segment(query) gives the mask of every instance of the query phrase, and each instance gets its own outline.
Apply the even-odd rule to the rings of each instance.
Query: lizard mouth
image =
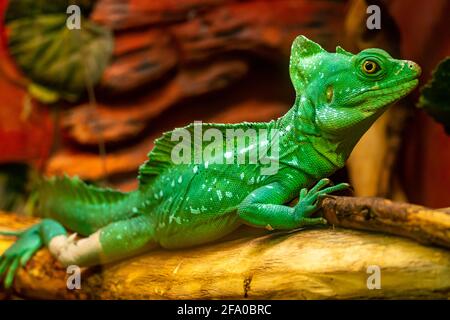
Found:
[[[398,97],[396,96],[402,97],[408,94],[416,87],[418,83],[418,79],[414,78],[410,79],[403,82],[399,84],[397,82],[391,85],[387,85],[386,87],[367,91],[370,92],[375,92],[375,95],[372,95],[373,97],[386,96],[386,98],[391,97]]]
[[[372,88],[361,93],[349,99],[355,98],[354,99],[361,103],[362,102],[363,107],[362,111],[368,112],[372,112],[377,109],[383,106],[386,106],[402,98],[408,94],[416,87],[418,83],[418,79],[415,77],[409,77],[400,82],[400,84],[398,80],[386,84],[380,88]]]

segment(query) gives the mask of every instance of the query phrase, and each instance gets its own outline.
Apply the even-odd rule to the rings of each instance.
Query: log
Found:
[[[81,274],[81,289],[69,290],[66,285],[68,274],[50,255],[47,249],[40,250],[23,269],[18,271],[12,290],[7,293],[30,299],[218,299],[352,299],[380,298],[387,299],[412,298],[450,299],[450,252],[442,248],[427,247],[407,239],[386,235],[328,227],[286,232],[272,232],[242,226],[237,232],[220,242],[188,249],[168,251],[160,249],[116,263],[83,270]],[[20,217],[12,214],[0,213],[0,229],[17,230],[34,223],[36,219]],[[381,289],[368,289],[369,266],[379,266],[381,277]],[[4,251],[14,239],[10,237],[0,237],[0,252]],[[7,294],[0,290],[0,296]]]
[[[422,206],[405,203],[391,201],[386,199],[365,197],[342,197],[328,196],[322,202],[322,208],[324,216],[328,222],[336,226],[357,229],[383,232],[410,238],[424,244],[430,244],[442,246],[450,249],[450,213],[447,209],[434,210]]]
[[[204,60],[213,55],[229,52],[248,52],[277,59],[289,57],[291,45],[294,38],[300,34],[304,34],[322,44],[326,49],[334,49],[336,41],[339,36],[335,31],[342,27],[342,18],[346,13],[346,1],[338,2],[332,1],[287,0],[275,1],[249,1],[232,3],[208,10],[181,24],[172,25],[171,30],[179,45],[179,49],[183,54],[184,62],[200,60]]]
[[[189,0],[185,1],[171,0],[156,1],[136,0],[101,0],[96,3],[94,11],[90,17],[95,21],[116,30],[120,30],[130,28],[140,27],[153,24],[158,24],[178,21],[189,18],[187,17],[199,9],[205,9],[219,5],[231,1],[227,0]]]
[[[153,29],[137,32],[129,32],[126,34],[120,34],[115,37],[115,44],[113,60],[104,73],[99,85],[101,90],[114,96],[123,93],[129,93],[152,82],[160,80],[166,74],[178,64],[178,54],[174,43],[169,33],[162,30],[154,30]]]
[[[63,116],[63,126],[70,138],[81,144],[88,145],[97,145],[99,137],[98,131],[101,130],[103,139],[108,143],[123,142],[140,134],[146,127],[149,121],[177,103],[186,99],[222,89],[247,73],[248,66],[244,61],[228,59],[215,62],[201,69],[196,68],[182,69],[175,78],[165,85],[150,91],[146,94],[134,99],[120,99],[114,102],[104,103],[99,103],[95,110],[87,103],[76,107]]]

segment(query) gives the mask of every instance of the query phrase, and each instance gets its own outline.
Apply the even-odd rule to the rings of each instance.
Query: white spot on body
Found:
[[[190,207],[190,210],[192,214],[199,214],[200,212],[201,211],[197,208],[194,208]]]
[[[291,159],[288,163],[292,165],[293,166],[297,166],[298,165],[298,161],[297,158],[292,158],[294,159]]]
[[[175,217],[175,215],[173,214],[169,216],[169,224],[173,223],[171,222],[174,221],[178,224],[181,224],[181,220],[180,217]]]

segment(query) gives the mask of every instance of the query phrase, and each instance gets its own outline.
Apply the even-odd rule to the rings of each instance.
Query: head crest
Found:
[[[325,51],[320,45],[310,40],[304,36],[300,34],[294,41],[292,45],[291,52],[291,56],[295,56],[299,58],[303,58],[311,56]]]
[[[353,54],[343,49],[342,47],[338,46],[336,48],[336,53],[345,55],[350,56],[354,55]]]
[[[321,53],[326,52],[320,45],[316,43],[301,35],[296,38],[292,44],[290,62],[290,74],[294,87],[297,92],[303,88],[307,85],[307,81],[308,73],[306,69],[307,67],[306,61],[316,55]]]

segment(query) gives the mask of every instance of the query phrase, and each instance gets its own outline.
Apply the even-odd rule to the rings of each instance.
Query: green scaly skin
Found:
[[[170,159],[170,153],[175,144],[170,140],[171,132],[156,141],[148,161],[140,167],[138,190],[128,193],[88,186],[78,179],[56,178],[44,182],[40,189],[40,212],[46,219],[17,236],[18,240],[3,255],[0,261],[0,276],[4,275],[5,286],[10,287],[18,266],[24,266],[36,251],[45,244],[64,265],[88,266],[116,260],[161,246],[165,248],[177,248],[191,246],[215,240],[229,233],[242,224],[271,229],[290,229],[326,223],[324,219],[311,217],[318,209],[318,198],[329,193],[347,188],[347,184],[329,185],[328,176],[343,166],[358,140],[391,103],[405,96],[417,86],[420,67],[415,62],[394,59],[385,51],[378,49],[368,49],[354,55],[337,46],[336,53],[329,53],[302,35],[293,42],[290,66],[290,75],[296,91],[295,105],[282,117],[269,123],[213,124],[203,125],[203,129],[214,128],[223,133],[228,129],[255,129],[280,130],[279,170],[273,175],[261,175],[261,164],[214,164],[213,158],[205,159],[199,164],[173,164]],[[73,238],[67,238],[66,228],[88,237],[78,241],[75,247]],[[299,194],[299,203],[292,207],[284,205]],[[184,128],[193,133],[193,125]],[[227,158],[222,152],[215,157]],[[239,155],[239,147],[234,152]]]

